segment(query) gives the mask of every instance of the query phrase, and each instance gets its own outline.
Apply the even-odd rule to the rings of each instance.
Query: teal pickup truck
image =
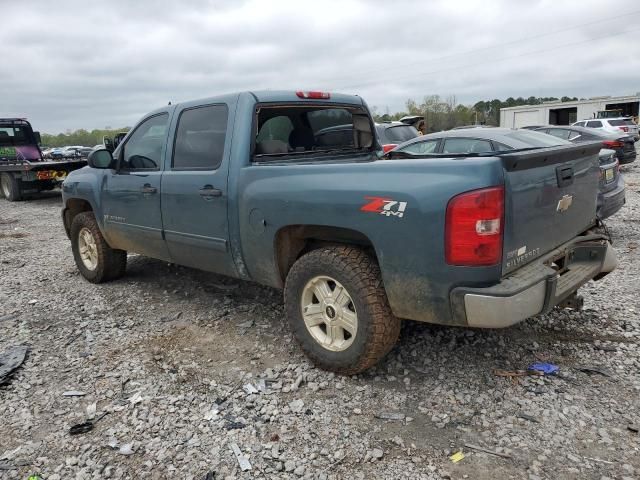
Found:
[[[377,363],[397,342],[402,318],[463,327],[503,328],[559,305],[578,307],[577,289],[587,281],[600,278],[616,267],[615,253],[596,223],[599,143],[523,150],[471,158],[460,155],[390,160],[384,157],[367,105],[360,97],[322,92],[265,92],[238,93],[162,107],[146,115],[113,150],[95,150],[89,155],[88,166],[70,174],[63,184],[63,219],[78,269],[89,282],[98,283],[118,278],[126,272],[127,251],[283,289],[286,313],[292,330],[304,351],[319,367],[345,374],[359,373]],[[351,129],[331,128],[351,124]]]

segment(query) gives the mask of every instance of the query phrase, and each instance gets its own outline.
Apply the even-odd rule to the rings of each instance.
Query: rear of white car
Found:
[[[572,126],[579,126],[597,129],[613,133],[620,133],[632,136],[636,141],[640,139],[639,127],[635,124],[631,118],[627,117],[620,117],[616,118],[608,118],[585,120],[573,123]]]

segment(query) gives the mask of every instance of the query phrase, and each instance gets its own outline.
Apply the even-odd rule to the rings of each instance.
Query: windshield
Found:
[[[2,125],[0,128],[0,146],[6,147],[9,146],[20,146],[35,145],[35,141],[30,127],[26,126],[16,126]]]
[[[515,130],[504,135],[505,138],[512,139],[533,147],[542,147],[540,148],[562,145],[570,145],[570,142],[551,135],[535,131],[525,130]]]

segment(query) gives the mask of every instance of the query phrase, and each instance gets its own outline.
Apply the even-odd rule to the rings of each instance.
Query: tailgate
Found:
[[[586,230],[595,223],[599,175],[599,154],[601,142],[553,147],[523,152],[501,155],[505,172],[505,221],[502,272],[506,274],[563,244]]]

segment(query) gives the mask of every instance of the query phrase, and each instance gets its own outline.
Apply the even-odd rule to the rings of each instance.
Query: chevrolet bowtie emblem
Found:
[[[572,204],[573,200],[573,196],[571,195],[564,195],[558,202],[557,207],[557,211],[559,212],[563,212],[567,210]]]

